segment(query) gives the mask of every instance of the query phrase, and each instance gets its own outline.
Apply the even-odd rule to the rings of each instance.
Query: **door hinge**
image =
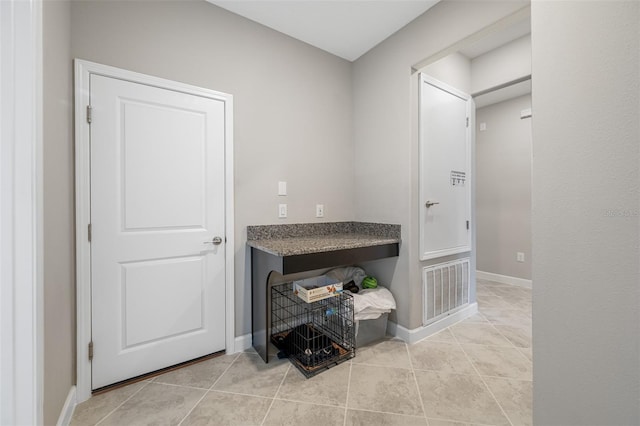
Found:
[[[88,345],[88,357],[90,361],[93,359],[94,350],[94,346],[93,341],[90,341]]]
[[[88,224],[88,241],[91,242],[92,238],[92,225],[90,224]]]
[[[91,124],[92,122],[92,107],[89,105],[87,105],[86,110],[86,115],[87,123]]]
[[[466,117],[466,127],[469,127],[469,117]]]
[[[466,222],[466,229],[469,230],[470,228],[470,223],[468,219]]]

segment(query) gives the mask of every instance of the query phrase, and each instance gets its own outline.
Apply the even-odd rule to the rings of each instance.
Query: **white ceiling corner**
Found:
[[[350,61],[355,60],[436,4],[440,0],[206,0],[213,4],[266,26]]]

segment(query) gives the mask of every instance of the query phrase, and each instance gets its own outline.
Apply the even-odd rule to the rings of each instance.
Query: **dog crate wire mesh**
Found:
[[[272,286],[271,291],[271,341],[281,352],[285,356],[308,378],[349,359],[355,356],[355,334],[353,300],[351,295],[344,293],[308,304],[295,295],[292,289],[292,283],[284,283]]]

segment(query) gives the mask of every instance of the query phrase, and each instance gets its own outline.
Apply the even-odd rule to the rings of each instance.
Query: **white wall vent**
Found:
[[[465,258],[449,262],[423,267],[423,325],[427,325],[441,318],[451,314],[469,304],[470,260],[470,258]]]

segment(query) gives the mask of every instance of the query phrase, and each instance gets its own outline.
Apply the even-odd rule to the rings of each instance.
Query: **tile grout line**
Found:
[[[487,390],[494,400],[511,426],[515,426],[500,403],[491,390],[486,382],[483,377],[479,372],[471,358],[464,349],[463,345],[460,343],[454,333],[452,332],[455,338],[468,361],[472,366],[476,372],[476,373],[484,385]]]
[[[488,295],[484,294],[486,295],[476,295],[476,298],[479,303],[481,301],[477,298],[483,299],[488,298],[496,298],[507,305],[507,309],[513,309],[514,307],[513,305],[503,298],[503,296],[498,295],[494,294]],[[500,308],[502,307],[498,306],[492,306],[491,303],[487,303],[487,308],[501,309]]]
[[[424,416],[406,414],[388,411],[383,411],[361,408],[351,408],[351,410],[357,411],[361,411],[379,414],[386,414],[413,418],[417,418],[424,419]],[[313,402],[294,400],[293,399],[275,398],[279,401],[282,401],[303,404],[314,406],[333,408],[343,408],[345,407],[334,405],[317,403]],[[271,398],[262,397],[260,398],[267,399]],[[456,420],[450,420],[454,422]],[[492,426],[491,424],[486,426]],[[253,396],[251,395],[245,395],[248,396]],[[483,426],[485,425],[479,424]]]
[[[411,368],[407,368],[391,366],[387,365],[379,364],[365,363],[358,362],[353,364],[370,367],[386,368],[400,370],[411,370]]]
[[[451,423],[460,424],[464,424],[466,423],[462,423],[458,420],[449,419],[437,417],[433,417],[432,420],[443,421]],[[492,424],[475,422],[471,424],[474,426],[497,426]]]
[[[178,426],[182,425],[185,419],[189,417],[189,416],[194,410],[201,402],[206,396],[208,394],[208,390],[202,389],[200,390],[204,390],[204,391],[203,395],[202,395],[185,415],[178,424]]]
[[[448,375],[459,376],[463,376],[474,377],[478,376],[483,377],[494,379],[511,380],[515,381],[528,382],[532,382],[532,380],[529,380],[517,378],[504,377],[500,376],[495,376],[483,374],[469,374],[454,372],[445,371],[434,369],[423,369],[417,368],[416,371],[424,372],[437,373],[444,373]]]
[[[496,326],[497,325],[492,322],[490,322],[490,324],[495,331],[503,338],[507,341],[508,341],[510,345],[509,347],[516,348],[517,348],[514,343],[501,332]]]
[[[504,296],[497,294],[493,294],[488,297],[496,297],[508,305],[508,308],[504,308],[504,309],[513,310],[523,311],[525,310],[521,309],[516,305]],[[502,308],[494,306],[487,306],[487,308],[498,309],[502,309]],[[486,295],[484,296],[480,296],[481,298],[486,297]]]
[[[206,390],[202,396],[185,415],[182,419],[178,424],[178,426],[182,425],[182,424],[202,401],[211,390],[213,387],[220,379],[229,369],[236,361],[240,357],[241,351],[233,360],[213,383],[208,389],[204,389],[200,388],[202,390]]]
[[[266,396],[250,394],[246,393],[235,392],[224,390],[216,389],[212,389],[207,392],[209,393],[213,392],[226,394],[231,395],[235,395],[248,397],[264,399],[273,399],[273,397],[266,397]]]
[[[428,426],[429,424],[426,411],[424,405],[421,394],[420,389],[412,362],[411,355],[409,348],[409,344],[405,343],[405,347],[407,354],[411,373],[414,378],[414,382],[416,386],[417,391],[419,400],[423,413],[424,418]]]
[[[273,398],[279,401],[289,402],[301,404],[311,405],[323,407],[333,408],[340,409],[344,408],[344,406],[337,405],[333,405],[329,403],[324,403],[312,402],[287,398]]]
[[[518,311],[526,311],[526,309],[521,308],[518,304],[513,302],[511,298],[515,298],[521,302],[523,301],[522,297],[531,297],[530,293],[524,296],[522,295],[514,295],[506,296],[502,294],[491,293],[490,295],[479,296],[482,297],[496,297],[506,303],[509,307],[504,309],[510,309]],[[487,306],[487,308],[492,308],[492,306]],[[494,310],[497,307],[493,306]],[[531,302],[526,302],[529,303]]]
[[[504,345],[494,344],[487,344],[472,342],[467,342],[463,341],[458,344],[464,345],[473,346],[492,347],[495,348],[512,349],[516,347],[512,346],[511,342],[507,342],[509,343]]]
[[[490,297],[494,297],[499,299],[508,305],[505,309],[498,306],[486,306],[486,308],[491,309],[501,309],[514,310],[525,313],[528,311],[509,299],[508,296],[492,293],[487,295],[476,295],[481,298]],[[523,299],[519,299],[519,296],[510,296],[515,298],[521,300]]]
[[[350,410],[357,411],[361,411],[370,413],[383,414],[387,414],[395,416],[414,418],[425,419],[425,416],[413,415],[387,411],[378,411],[370,409],[360,408],[353,408]],[[451,420],[452,422],[456,422],[455,420]]]
[[[512,347],[516,349],[519,354],[523,357],[529,362],[533,362],[520,350],[521,348],[516,346],[515,344],[502,333],[496,325],[502,325],[514,327],[516,327],[508,324],[494,324],[494,322],[493,321],[489,319],[488,322],[500,335],[510,343]]]
[[[236,362],[240,357],[243,353],[244,352],[239,352],[234,359],[220,375],[209,388],[208,391],[211,391],[213,388],[227,372]]]
[[[285,380],[291,369],[292,365],[290,362],[289,364],[286,371],[283,376],[274,396],[272,398],[271,404],[270,404],[268,409],[265,414],[264,418],[260,424],[263,425],[267,418],[269,414],[279,392]]]
[[[520,350],[522,349],[530,349],[528,348],[522,348],[517,346],[507,337],[503,334],[497,326],[508,326],[518,328],[525,328],[508,324],[504,324],[496,323],[492,320],[488,319],[487,323],[491,325],[494,330],[499,334],[506,340],[508,341],[511,346],[487,345],[477,344],[483,346],[507,347],[512,348],[516,350],[520,356],[524,357],[527,362],[529,363],[533,362]],[[511,379],[506,377],[495,376],[481,375],[481,377],[486,377],[506,379]],[[515,310],[519,312],[522,310],[515,308],[509,308],[508,310]],[[527,381],[531,381],[533,380],[514,379],[512,380]],[[495,296],[500,298],[504,300],[502,296]],[[498,308],[492,308],[494,309],[505,310]],[[465,343],[468,344],[476,344],[474,343]],[[505,300],[507,303],[509,302]],[[521,311],[524,312],[524,310]]]
[[[343,422],[343,426],[346,426],[347,416],[349,404],[349,400],[350,386],[352,374],[353,365],[352,358],[350,361],[348,380],[347,383],[347,390],[345,402],[344,417]]]
[[[517,346],[509,339],[501,333],[499,329],[494,325],[496,324],[490,323],[499,334],[510,342],[512,346],[521,356],[525,358],[527,362],[532,363],[532,361],[519,349],[531,349],[529,348],[522,348]]]
[[[143,389],[148,386],[151,382],[146,382],[146,384],[142,386],[130,396],[127,398],[120,404],[97,422],[96,421],[95,426],[99,425],[101,423],[108,417],[116,411],[137,394]]]

